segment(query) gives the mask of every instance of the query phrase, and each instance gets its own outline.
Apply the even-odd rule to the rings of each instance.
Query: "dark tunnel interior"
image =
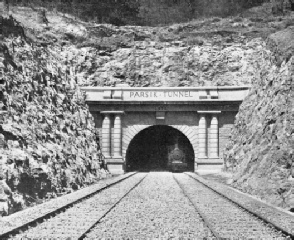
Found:
[[[181,165],[180,171],[194,171],[194,153],[192,145],[186,136],[178,130],[169,126],[157,125],[158,126],[153,126],[143,130],[136,135],[132,140],[128,148],[126,156],[126,172],[135,171],[173,171],[173,164]]]

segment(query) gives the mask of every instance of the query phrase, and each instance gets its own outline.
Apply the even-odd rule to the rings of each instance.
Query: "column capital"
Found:
[[[123,111],[101,111],[100,113],[105,115],[114,114],[118,115],[119,114],[125,114],[125,112]]]
[[[219,111],[197,111],[197,113],[202,114],[219,114],[223,112]]]

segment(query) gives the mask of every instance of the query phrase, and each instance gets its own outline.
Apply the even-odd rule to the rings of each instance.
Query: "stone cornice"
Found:
[[[208,104],[211,102],[215,103],[220,101],[227,102],[242,101],[249,94],[249,86],[230,86],[226,87],[185,87],[181,88],[177,87],[173,88],[170,87],[166,88],[146,88],[116,87],[112,88],[92,87],[85,87],[81,89],[86,92],[86,101],[91,105],[94,101],[98,104],[118,104],[121,102],[128,104],[138,103],[141,104],[154,102],[158,104],[175,104],[179,103],[188,104],[197,104],[202,102]]]

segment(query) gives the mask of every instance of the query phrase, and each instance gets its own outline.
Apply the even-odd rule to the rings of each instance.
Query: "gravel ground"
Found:
[[[228,182],[230,182],[232,179],[232,174],[224,172],[214,173],[197,172],[197,174],[201,176],[203,178],[207,180],[210,180],[218,182],[224,184],[229,185]]]
[[[39,224],[35,227],[28,230],[21,234],[19,234],[11,239],[56,239],[76,239],[84,233],[113,207],[119,202],[122,197],[127,193],[146,176],[146,173],[139,173],[119,183],[108,188],[86,200],[76,204],[72,207],[52,218]]]
[[[189,200],[185,196],[180,188],[173,178],[173,174],[166,172],[149,173],[140,185],[139,185],[116,206],[106,217],[102,219],[92,231],[88,233],[86,239],[199,239],[212,238],[212,234],[208,228],[204,225],[203,221]]]
[[[265,203],[254,198],[237,190],[223,184],[217,182],[211,181],[206,180],[194,173],[189,173],[187,174],[196,179],[229,198],[243,207],[249,209],[253,212],[258,214],[269,221],[290,234],[294,235],[294,214],[287,212]]]
[[[49,214],[78,200],[94,193],[109,185],[113,184],[128,177],[134,173],[129,173],[123,175],[107,179],[100,180],[98,183],[63,196],[57,198],[44,203],[38,205],[13,214],[9,216],[0,219],[0,239],[2,239],[1,235],[7,232],[22,226],[43,217],[45,214]]]
[[[153,172],[136,174],[104,190],[90,198],[78,203],[52,218],[40,223],[26,231],[9,239],[77,239],[89,229],[92,229],[85,235],[85,239],[214,239],[213,234],[203,221],[202,215],[208,222],[210,227],[222,237],[233,239],[286,239],[281,234],[229,201],[221,197],[216,193],[190,177],[186,174],[180,173],[174,174],[167,172]],[[255,208],[261,207],[260,211],[266,212],[266,208],[253,199],[249,200],[244,196],[225,185],[205,180],[190,172],[189,175],[207,184],[233,199]],[[70,198],[66,196],[59,201],[52,201],[51,206],[44,204],[45,207],[42,212],[41,205],[34,209],[39,211],[37,215],[54,209],[53,203],[63,206]],[[80,195],[88,194],[99,187],[94,186],[71,195],[76,198]],[[275,209],[277,219],[284,215]],[[104,184],[113,182],[126,177],[120,177],[115,180],[108,180]],[[269,213],[273,216],[273,210],[269,209]],[[31,208],[30,213],[34,214]],[[22,219],[27,215],[23,214]]]
[[[221,238],[248,239],[286,239],[283,235],[264,223],[264,222],[258,219],[223,197],[213,191],[197,181],[184,174],[176,174],[175,177],[184,190],[187,195],[198,209],[205,217],[212,227],[214,231],[218,233]]]

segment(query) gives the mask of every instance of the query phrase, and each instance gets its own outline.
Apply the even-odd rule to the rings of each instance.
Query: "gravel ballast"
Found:
[[[258,200],[250,196],[230,187],[220,183],[213,181],[206,180],[198,175],[194,173],[186,173],[191,177],[197,180],[211,188],[215,191],[222,194],[238,204],[243,207],[247,209],[260,216],[284,231],[294,236],[294,215],[286,212],[287,211],[280,210],[276,207],[270,205],[264,202]]]
[[[164,172],[151,172],[145,179],[104,218],[100,221],[94,229],[88,234],[86,239],[169,239],[173,238],[178,239],[204,239],[207,237],[212,237],[212,233],[205,225],[203,221],[189,200],[185,196],[180,188],[173,178],[172,173]]]
[[[260,207],[259,211],[266,212],[266,207],[258,201],[219,183],[208,181],[192,173],[149,172],[151,173],[131,173],[106,181],[102,184],[82,190],[28,210],[9,217],[10,221],[14,219],[18,225],[26,218],[31,219],[30,213],[35,217],[39,216],[40,220],[21,232],[9,237],[9,239],[172,239],[212,239],[219,238],[232,239],[289,239],[281,232],[246,210]],[[62,206],[67,206],[49,217],[42,219],[42,214],[55,210]],[[280,218],[283,213],[275,209],[276,216]],[[269,209],[269,214],[273,215],[274,209]],[[245,209],[240,206],[247,205]],[[69,200],[70,195],[73,199]]]
[[[83,235],[86,231],[109,211],[113,207],[133,188],[146,176],[146,173],[139,173],[129,178],[106,189],[90,198],[87,199],[76,204],[72,207],[67,209],[63,212],[48,220],[38,224],[37,226],[17,235],[10,239],[29,239],[44,238],[44,237],[52,239],[76,239]]]
[[[4,234],[31,222],[35,221],[40,218],[46,214],[50,214],[56,210],[71,204],[98,191],[99,191],[106,187],[129,177],[135,173],[129,173],[127,174],[107,179],[101,180],[98,183],[69,194],[62,196],[39,205],[35,206],[13,214],[9,216],[0,219],[0,236]]]
[[[229,239],[227,238],[242,239],[287,239],[284,235],[271,226],[251,214],[228,199],[223,197],[206,186],[185,174],[177,174],[176,179],[183,189],[186,194],[191,200],[200,212],[210,224],[215,233],[216,231],[220,238]],[[239,198],[243,196],[239,196]]]

